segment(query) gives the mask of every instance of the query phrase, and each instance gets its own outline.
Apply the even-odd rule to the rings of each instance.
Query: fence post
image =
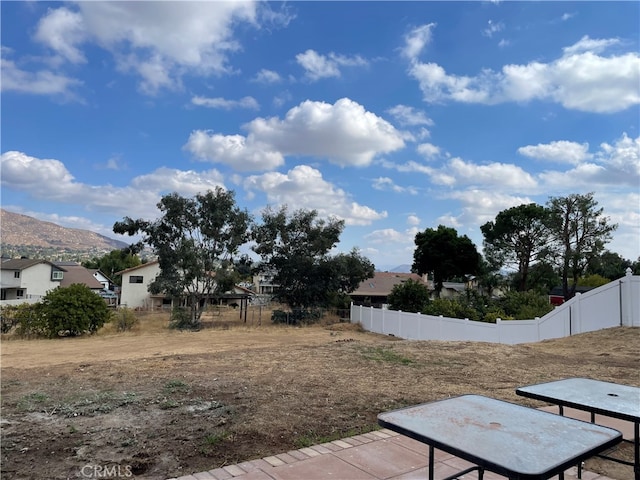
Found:
[[[619,280],[620,292],[620,326],[633,326],[632,305],[633,300],[632,297],[632,286],[631,279],[632,271],[630,267],[628,267],[625,272],[625,276]]]

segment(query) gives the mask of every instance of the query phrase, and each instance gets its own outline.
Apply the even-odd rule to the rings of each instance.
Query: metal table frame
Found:
[[[468,461],[476,465],[443,480],[451,480],[476,469],[481,480],[485,470],[506,476],[513,480],[544,480],[556,475],[563,479],[565,470],[619,443],[623,435],[617,430],[527,407],[478,395],[464,395],[383,413],[377,416],[379,425],[429,445],[429,479],[434,480],[434,449],[441,450]]]
[[[602,457],[619,463],[633,466],[635,480],[640,480],[640,388],[608,382],[584,378],[568,378],[560,380],[516,388],[517,395],[558,405],[560,415],[564,414],[563,408],[566,407],[589,412],[591,416],[591,422],[595,423],[595,414],[631,422],[634,424],[634,438],[631,442],[634,446],[634,463],[607,455],[599,455]]]

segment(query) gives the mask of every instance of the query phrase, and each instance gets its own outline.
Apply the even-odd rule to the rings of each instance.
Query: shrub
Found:
[[[171,312],[169,327],[173,329],[190,330],[199,330],[200,326],[199,321],[197,324],[192,321],[191,310],[186,307],[174,307]]]
[[[310,324],[318,322],[323,317],[323,311],[320,309],[295,309],[290,312],[279,310],[273,310],[272,315],[272,322],[276,324],[286,324],[293,325]]]
[[[62,336],[75,336],[87,333],[94,333],[111,319],[111,314],[104,300],[84,284],[74,284],[68,287],[59,287],[47,293],[38,308],[43,318],[46,330],[44,333],[49,337]]]
[[[6,306],[1,308],[2,324],[2,333],[9,333],[15,326],[15,332],[17,336],[47,336],[47,329],[46,320],[42,313],[41,304],[29,304],[25,303],[17,306]]]
[[[411,312],[415,313],[420,312],[428,306],[429,302],[429,294],[426,286],[416,281],[410,279],[395,285],[387,299],[390,310],[401,310],[407,312]]]
[[[422,313],[435,316],[440,315],[452,318],[467,318],[470,320],[482,320],[481,316],[479,311],[471,306],[455,299],[443,298],[438,298],[432,300],[427,307],[423,309]]]
[[[137,324],[139,320],[138,318],[132,310],[128,308],[121,308],[112,316],[115,321],[118,331],[126,331],[131,330],[133,326]]]
[[[550,303],[546,295],[541,295],[533,291],[521,292],[512,291],[507,293],[503,298],[497,300],[497,306],[509,317],[516,319],[530,319],[543,316],[554,308]]]

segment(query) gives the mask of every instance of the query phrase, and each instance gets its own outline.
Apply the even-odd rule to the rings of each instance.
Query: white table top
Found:
[[[516,388],[516,394],[526,397],[601,414],[624,420],[640,422],[640,388],[584,378],[569,378],[562,380]]]
[[[378,419],[380,425],[467,460],[488,470],[514,478],[529,479],[546,479],[622,441],[622,434],[616,430],[499,400],[476,395],[465,395],[379,414]]]

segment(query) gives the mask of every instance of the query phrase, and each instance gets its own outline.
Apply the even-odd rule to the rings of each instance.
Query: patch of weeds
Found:
[[[123,447],[129,447],[137,445],[137,440],[133,438],[129,439],[127,439],[121,442],[120,446]]]
[[[68,401],[58,405],[53,409],[53,413],[58,413],[68,418],[80,416],[90,416],[109,413],[117,408],[137,403],[139,401],[134,392],[125,392],[118,394],[109,391],[93,393],[83,398],[76,398],[72,401]]]
[[[68,426],[69,430],[69,433],[72,434],[77,433],[78,431],[77,427],[74,425],[72,424]]]
[[[375,361],[406,365],[414,364],[416,362],[409,358],[403,356],[395,352],[391,348],[377,347],[363,347],[361,351],[364,358]]]
[[[164,410],[165,409],[171,409],[179,407],[180,405],[177,401],[173,400],[165,399],[159,403],[159,408]]]
[[[229,432],[223,431],[224,432],[208,434],[204,438],[203,445],[200,446],[200,453],[204,455],[208,455],[212,450],[215,447],[221,444],[226,439],[230,436]]]
[[[36,392],[23,396],[17,403],[17,408],[22,411],[29,412],[39,409],[41,409],[43,405],[49,398],[47,394],[38,392]]]
[[[180,380],[171,380],[166,382],[163,388],[164,392],[169,394],[180,393],[189,393],[190,387],[186,383]]]

